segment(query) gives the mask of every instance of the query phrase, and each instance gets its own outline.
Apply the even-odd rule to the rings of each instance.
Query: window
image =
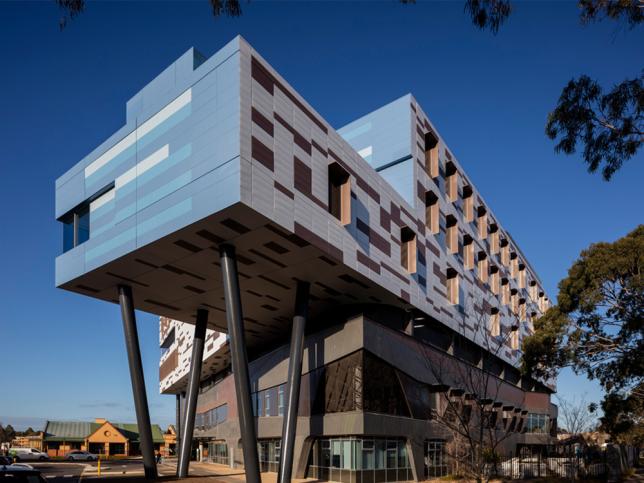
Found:
[[[472,237],[466,234],[463,238],[463,249],[464,267],[466,270],[470,270],[474,268],[474,246]]]
[[[446,220],[447,234],[447,238],[446,243],[448,252],[453,254],[458,252],[458,228],[456,218],[452,215],[447,215]]]
[[[518,276],[518,266],[519,268],[518,256],[516,252],[512,251],[510,254],[510,273],[512,278],[516,279]]]
[[[447,199],[452,202],[457,201],[458,197],[458,172],[453,162],[449,161],[446,165],[446,191]]]
[[[488,229],[487,222],[487,212],[486,207],[482,205],[478,207],[478,224],[479,238],[483,240],[487,238]]]
[[[472,189],[470,185],[465,185],[463,188],[463,196],[464,204],[463,208],[464,212],[464,220],[469,223],[473,221],[473,193]]]
[[[351,187],[349,173],[341,166],[337,163],[333,163],[329,165],[328,173],[329,185],[329,212],[340,221],[343,226],[351,223]]]
[[[538,297],[537,296],[538,289],[536,281],[532,280],[529,284],[529,296],[532,301],[537,301]]]
[[[545,414],[528,413],[527,418],[526,424],[526,428],[527,432],[532,433],[547,433],[547,431],[549,420],[549,416]]]
[[[490,309],[490,334],[493,336],[500,336],[501,332],[500,328],[500,316],[498,308],[494,307]]]
[[[90,236],[89,211],[89,204],[85,203],[77,207],[65,216],[60,219],[63,224],[63,253],[83,243],[88,240]]]
[[[509,244],[508,239],[504,238],[500,240],[501,252],[501,262],[503,266],[507,267],[509,264],[509,255],[510,253],[509,248]]]
[[[495,223],[491,223],[489,227],[490,239],[490,253],[495,256],[499,251],[499,234],[498,225]]]
[[[518,287],[522,289],[526,287],[526,267],[523,263],[519,263],[518,268]]]
[[[513,326],[511,330],[510,341],[511,349],[514,350],[518,350],[519,348],[519,333],[518,326]]]
[[[427,132],[425,135],[425,164],[426,170],[428,174],[431,178],[437,178],[439,174],[439,155],[438,151],[439,147],[438,142],[438,138],[431,132]]]
[[[414,232],[406,226],[401,229],[401,265],[410,273],[416,273],[416,261],[417,257],[416,242],[416,236]]]
[[[519,298],[517,289],[512,288],[510,294],[510,301],[511,309],[514,315],[518,317],[519,302]]]
[[[432,234],[436,234],[439,233],[440,225],[440,214],[438,198],[436,194],[431,191],[427,191],[425,196],[426,216],[426,224]]]
[[[449,268],[447,271],[447,297],[450,304],[457,305],[459,304],[459,281],[458,274],[455,269]]]
[[[271,391],[267,390],[264,395],[265,401],[264,412],[265,410],[265,416],[270,416],[271,402]]]
[[[278,391],[278,416],[283,416],[284,414],[284,393],[285,385],[283,384],[279,386]]]
[[[497,266],[493,264],[490,268],[490,288],[491,292],[495,295],[499,295],[499,270]]]
[[[487,283],[488,279],[488,259],[486,254],[484,251],[480,251],[478,255],[478,272],[479,280],[484,283]]]
[[[208,443],[208,456],[210,460],[214,463],[220,464],[227,465],[229,464],[228,453],[228,447],[225,441],[212,441]]]
[[[508,279],[504,277],[501,282],[501,286],[502,304],[507,306],[510,302],[510,288]]]
[[[445,442],[438,440],[430,440],[425,442],[425,476],[432,479],[447,476],[449,471],[448,468],[445,449]]]
[[[518,312],[519,320],[521,321],[525,321],[527,316],[526,304],[526,300],[524,298],[520,298],[522,299],[519,299],[519,307]]]

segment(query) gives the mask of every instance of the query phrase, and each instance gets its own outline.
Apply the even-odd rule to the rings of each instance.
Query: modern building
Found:
[[[112,456],[131,456],[140,455],[140,439],[137,424],[111,422],[102,418],[96,418],[94,422],[70,421],[47,421],[41,437],[41,448],[51,456],[64,456],[71,450],[82,450],[107,457]],[[165,441],[164,433],[158,425],[151,425],[154,449],[165,454],[169,454],[171,441]]]
[[[549,402],[554,383],[527,379],[519,373],[521,339],[533,331],[532,323],[550,304],[535,271],[484,200],[413,96],[409,94],[337,130],[332,127],[240,36],[207,59],[192,48],[126,103],[126,124],[56,182],[56,216],[63,224],[63,252],[56,260],[56,286],[121,305],[139,426],[149,423],[133,308],[161,315],[160,391],[178,396],[179,475],[186,474],[194,435],[212,461],[245,467],[248,482],[258,482],[259,470],[278,471],[280,482],[305,475],[339,481],[376,481],[417,480],[442,471],[441,457],[451,435],[436,419],[445,412],[444,402],[485,401],[499,431],[510,433],[503,445],[509,451],[548,444],[556,421],[556,407]],[[457,375],[464,371],[493,380],[494,394],[467,387]],[[145,470],[154,473],[153,460],[144,450]]]

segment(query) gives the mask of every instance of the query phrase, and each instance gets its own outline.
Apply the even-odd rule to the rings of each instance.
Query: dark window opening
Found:
[[[328,168],[329,190],[329,212],[335,217],[344,225],[351,224],[351,189],[349,173],[341,166],[337,163],[331,163]]]

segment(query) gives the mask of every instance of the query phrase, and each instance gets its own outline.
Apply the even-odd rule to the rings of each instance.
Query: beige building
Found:
[[[139,445],[139,434],[137,424],[111,422],[103,418],[98,418],[93,422],[61,421],[47,421],[45,428],[41,436],[41,448],[51,456],[65,456],[70,450],[84,450],[107,457],[112,456],[132,456],[140,454]],[[174,450],[175,437],[166,430],[165,434],[158,425],[152,425],[152,435],[155,450],[167,455]]]

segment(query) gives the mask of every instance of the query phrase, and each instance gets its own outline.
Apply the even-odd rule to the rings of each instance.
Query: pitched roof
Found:
[[[70,421],[47,421],[44,432],[44,441],[82,441],[92,434],[104,424],[102,423]],[[129,423],[117,423],[109,422],[122,433],[124,437],[133,442],[139,442],[139,433],[137,424]],[[154,443],[164,443],[163,432],[158,424],[152,424],[152,437]]]

